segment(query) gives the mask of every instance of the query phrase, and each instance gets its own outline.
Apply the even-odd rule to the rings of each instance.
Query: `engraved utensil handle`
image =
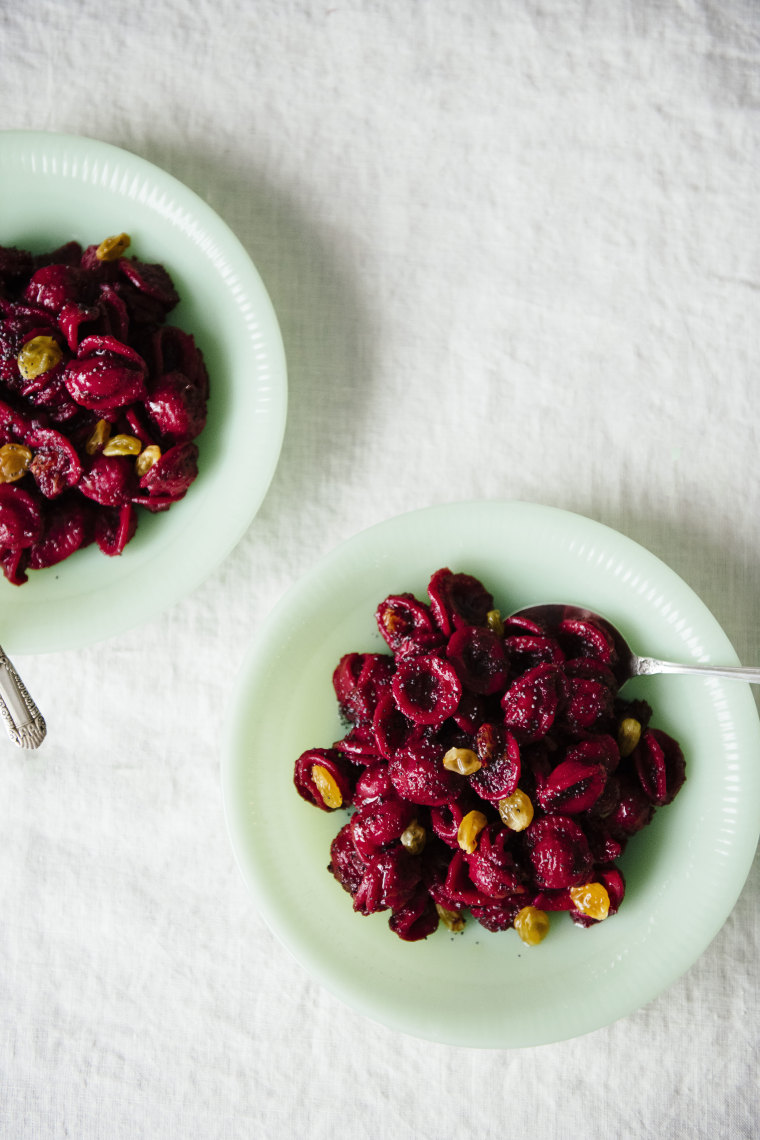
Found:
[[[691,665],[674,663],[651,658],[638,658],[636,665],[636,675],[650,675],[663,673],[714,676],[726,679],[736,679],[755,684],[760,684],[760,667],[735,666]]]
[[[17,671],[0,646],[0,714],[11,739],[18,747],[34,749],[40,746],[46,734],[46,724],[37,707],[27,691]]]

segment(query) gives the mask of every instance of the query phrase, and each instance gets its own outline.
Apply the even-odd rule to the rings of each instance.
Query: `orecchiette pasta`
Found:
[[[209,380],[202,355],[191,335],[165,322],[179,299],[167,270],[123,255],[130,239],[124,234],[84,249],[74,241],[44,255],[0,246],[0,564],[7,579],[18,586],[27,581],[27,571],[54,565],[93,541],[108,555],[119,555],[136,531],[140,508],[158,513],[182,498],[197,475],[198,450],[194,441],[205,425]]]
[[[388,912],[390,929],[407,942],[427,938],[443,921],[449,930],[461,929],[467,913],[490,932],[514,927],[529,946],[545,937],[551,912],[567,910],[576,924],[589,927],[617,912],[626,889],[618,862],[630,837],[649,823],[656,808],[672,801],[686,778],[684,756],[676,740],[650,725],[651,709],[644,701],[621,699],[614,676],[614,649],[603,630],[590,622],[564,621],[549,629],[523,619],[502,619],[487,588],[475,577],[443,568],[431,576],[426,603],[407,593],[388,596],[376,609],[377,625],[390,653],[346,653],[334,671],[333,685],[346,733],[330,747],[309,749],[296,761],[294,781],[300,796],[324,811],[351,810],[332,843],[329,870],[351,897],[357,913]]]

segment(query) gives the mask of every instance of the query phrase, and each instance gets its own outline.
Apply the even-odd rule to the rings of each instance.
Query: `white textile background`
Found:
[[[704,598],[746,663],[760,663],[758,427],[760,9],[753,0],[352,0],[321,4],[304,0],[38,0],[0,6],[0,127],[63,131],[109,141],[155,162],[203,196],[240,237],[264,278],[280,319],[289,365],[290,409],[282,458],[263,507],[232,555],[196,592],[150,623],[93,647],[17,661],[50,726],[44,748],[31,756],[3,746],[0,776],[0,1131],[2,1137],[151,1138],[474,1136],[734,1138],[757,1136],[760,924],[758,861],[728,923],[689,973],[645,1009],[585,1038],[523,1051],[474,1051],[426,1044],[365,1021],[321,989],[285,953],[257,916],[234,863],[221,811],[218,750],[228,690],[257,629],[284,590],[342,538],[401,511],[460,498],[520,498],[571,509],[613,526],[657,553]]]

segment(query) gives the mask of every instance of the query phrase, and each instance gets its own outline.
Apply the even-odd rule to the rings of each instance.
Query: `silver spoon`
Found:
[[[11,740],[21,748],[34,749],[40,746],[46,734],[46,724],[36,705],[27,690],[14,666],[0,646],[0,713]]]
[[[632,677],[659,674],[692,674],[740,680],[760,685],[760,668],[753,667],[700,665],[677,663],[639,656],[633,652],[618,630],[608,620],[585,608],[559,604],[546,604],[527,607],[515,612],[512,617],[526,618],[551,631],[564,619],[589,621],[605,630],[612,640],[616,653],[616,660],[610,665],[620,687]]]

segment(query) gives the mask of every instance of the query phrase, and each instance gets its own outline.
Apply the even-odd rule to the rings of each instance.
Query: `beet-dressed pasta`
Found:
[[[0,564],[7,579],[18,586],[29,580],[26,572],[54,565],[93,541],[106,555],[119,555],[136,531],[140,509],[160,513],[182,498],[197,475],[198,450],[194,441],[205,425],[209,381],[203,357],[192,336],[166,322],[179,299],[166,268],[125,256],[130,237],[122,234],[84,249],[74,241],[42,256],[0,245]]]
[[[685,760],[676,740],[649,724],[653,712],[645,701],[621,699],[614,673],[615,649],[603,629],[589,621],[563,621],[549,629],[522,618],[502,618],[485,586],[473,576],[443,568],[431,576],[426,602],[408,593],[390,595],[376,608],[376,621],[389,653],[347,653],[334,669],[333,686],[346,733],[329,747],[312,747],[296,760],[294,782],[300,795],[319,810],[349,812],[331,845],[328,870],[352,897],[354,909],[361,914],[389,911],[389,927],[404,941],[424,940],[443,923],[450,931],[462,930],[468,916],[492,932],[514,928],[527,945],[536,945],[548,934],[551,912],[567,911],[578,926],[593,926],[618,912],[626,887],[618,862],[630,838],[650,822],[656,809],[671,802],[685,780]]]

